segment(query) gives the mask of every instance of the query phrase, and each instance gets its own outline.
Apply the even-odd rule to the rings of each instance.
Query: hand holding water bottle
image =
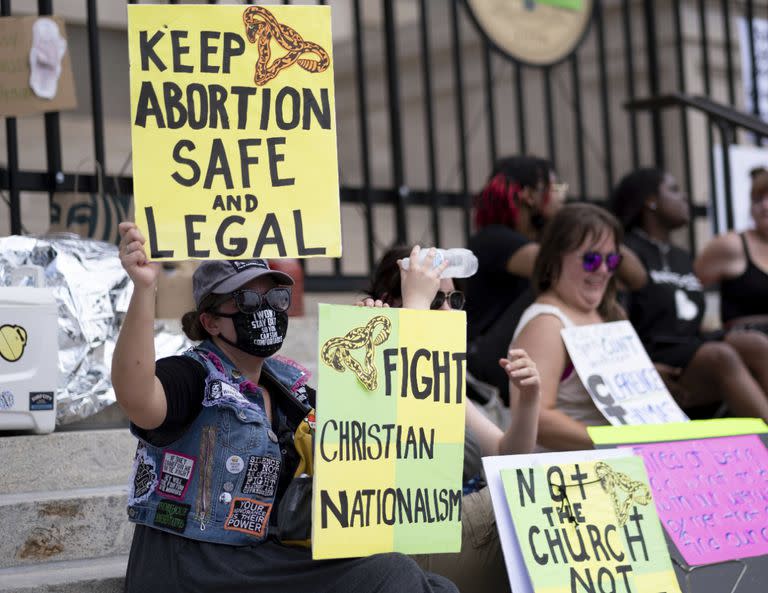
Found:
[[[429,308],[440,286],[440,276],[448,266],[448,262],[443,262],[435,265],[438,250],[434,248],[427,248],[423,249],[417,244],[412,250],[409,257],[399,260],[402,298],[402,307],[407,308],[424,310]],[[413,265],[408,265],[413,261]]]
[[[446,262],[448,263],[442,270],[439,278],[465,278],[473,275],[477,272],[478,266],[478,260],[471,250],[462,248],[442,249],[432,248],[435,252],[432,262],[432,267],[436,268]],[[424,263],[430,250],[423,249],[418,252],[417,260],[420,264]],[[402,270],[408,270],[410,265],[411,260],[415,257],[412,251],[411,257],[402,259]]]

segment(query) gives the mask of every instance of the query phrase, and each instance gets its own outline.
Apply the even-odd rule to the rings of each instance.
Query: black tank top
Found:
[[[721,318],[724,323],[736,318],[750,316],[768,314],[768,274],[757,267],[751,259],[744,234],[740,234],[747,263],[744,273],[735,278],[721,281]]]

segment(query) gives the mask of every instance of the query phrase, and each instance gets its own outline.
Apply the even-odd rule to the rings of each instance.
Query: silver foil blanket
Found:
[[[80,238],[70,234],[39,236],[13,236],[0,238],[0,286],[32,284],[33,278],[11,280],[12,272],[21,266],[36,265],[43,269],[45,286],[53,288],[58,308],[58,343],[57,424],[62,425],[88,418],[116,401],[110,378],[111,359],[120,325],[132,293],[132,283],[120,263],[116,246],[103,242]],[[181,353],[192,344],[171,325],[157,321],[155,329],[156,358]]]

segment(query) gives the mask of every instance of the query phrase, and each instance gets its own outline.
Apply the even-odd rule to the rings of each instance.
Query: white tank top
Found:
[[[566,378],[561,378],[556,399],[556,407],[568,416],[589,426],[610,424],[596,407],[589,393],[583,385],[577,373],[569,363],[570,372]],[[551,315],[557,317],[566,329],[575,325],[565,314],[561,309],[553,305],[538,303],[534,303],[526,309],[521,317],[513,337],[513,342],[525,326],[533,319],[541,315]]]

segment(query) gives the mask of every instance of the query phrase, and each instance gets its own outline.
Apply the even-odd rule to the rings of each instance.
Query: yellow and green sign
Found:
[[[465,421],[465,313],[460,311],[425,311],[319,305],[319,348],[320,352],[314,460],[312,558],[339,558],[395,551],[406,553],[456,552],[460,551],[463,448]]]
[[[341,246],[330,7],[322,6],[262,6],[130,5],[128,16],[134,187],[137,223],[148,239],[148,255],[154,260],[275,258],[286,257],[341,256]]]
[[[535,593],[576,593],[594,591],[622,593],[680,593],[652,495],[642,458],[634,456],[606,460],[531,466],[500,471],[525,569]]]

